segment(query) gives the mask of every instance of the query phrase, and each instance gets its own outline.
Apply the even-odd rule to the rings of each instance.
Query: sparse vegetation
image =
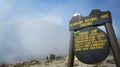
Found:
[[[67,63],[68,65],[67,61],[69,60],[63,58],[66,58],[62,56],[56,56],[55,60],[48,60],[50,61],[46,60],[34,60],[27,62],[12,64],[5,64],[7,65],[3,64],[0,64],[0,67],[67,67]],[[116,67],[115,64],[112,54],[111,56],[110,54],[108,58],[107,56],[107,59],[101,63],[92,65],[89,65],[81,63],[79,60],[75,61],[74,66],[75,67],[81,67],[79,66],[84,67]]]

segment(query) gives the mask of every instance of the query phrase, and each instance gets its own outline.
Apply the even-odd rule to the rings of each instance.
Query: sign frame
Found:
[[[111,47],[113,54],[116,64],[117,67],[120,67],[120,51],[119,44],[118,44],[116,36],[113,28],[112,23],[111,14],[109,10],[110,18],[110,20],[106,22],[105,20],[105,22],[101,24],[92,25],[84,26],[86,27],[93,26],[97,27],[95,26],[103,26],[101,25],[105,26],[105,28],[107,32],[108,38],[110,42],[110,47],[111,45],[110,49]],[[75,29],[73,29],[70,27],[69,26],[70,33],[71,34],[70,37],[71,37],[70,42],[69,52],[68,65],[67,67],[73,67],[74,63],[74,58],[73,45],[74,41],[73,38],[73,32],[77,30],[81,30],[80,29],[85,27],[81,27],[80,26],[76,27]],[[100,11],[100,9],[94,9],[94,11],[93,9],[89,15],[90,16],[94,16],[98,15],[102,13],[109,12],[107,11]],[[79,17],[78,19],[77,23],[79,21]],[[72,17],[72,18],[76,19],[73,17]],[[70,22],[71,24],[71,19]]]

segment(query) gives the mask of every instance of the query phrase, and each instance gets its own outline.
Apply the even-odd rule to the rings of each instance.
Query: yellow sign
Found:
[[[106,12],[106,13],[99,14],[95,16],[91,16],[83,17],[82,19],[78,18],[81,20],[76,19],[78,20],[72,19],[70,20],[72,20],[69,25],[70,26],[70,30],[74,30],[79,29],[83,27],[93,26],[96,25],[94,26],[99,25],[101,25],[105,23],[106,22],[107,22],[111,21],[111,17],[110,12]]]
[[[97,21],[98,19],[98,17],[93,17],[89,18],[84,20],[85,21],[81,20],[79,22],[75,22],[70,24],[70,27],[74,26],[79,25],[82,27],[92,25],[94,21]],[[104,14],[100,16],[100,19],[104,19],[109,18],[109,15],[108,14]]]
[[[99,29],[95,28],[87,31],[79,32],[77,37],[75,39],[75,51],[87,50],[91,50],[100,49],[104,48],[104,46],[107,42],[107,40],[103,37],[105,37],[105,33],[104,32],[100,32]]]

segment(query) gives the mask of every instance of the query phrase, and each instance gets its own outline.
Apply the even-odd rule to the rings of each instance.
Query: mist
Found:
[[[94,2],[83,0],[70,0],[72,1],[64,0],[55,0],[57,1],[51,0],[0,0],[0,64],[21,62],[26,61],[37,59],[40,59],[44,58],[50,54],[61,55],[66,55],[68,54],[69,38],[70,33],[69,32],[69,21],[74,13],[79,13],[85,16],[89,15],[89,12],[93,9],[97,8],[103,10],[103,11],[110,10],[112,14],[113,26],[117,37],[120,38],[119,32],[120,26],[119,19],[120,15],[119,10],[120,12],[119,6],[120,6],[119,2],[113,1],[102,1],[104,0],[96,1],[92,1]],[[103,27],[100,28],[103,29],[105,32],[105,28]],[[115,5],[113,6],[110,5]]]
[[[69,37],[69,30],[60,23],[62,22],[60,17],[51,15],[51,16],[38,15],[36,16],[15,18],[17,19],[13,20],[12,20],[9,22],[4,23],[0,28],[0,46],[0,54],[3,54],[1,55],[0,56],[0,63],[14,63],[18,62],[31,60],[36,59],[44,58],[50,54],[61,55],[66,55],[68,51]]]

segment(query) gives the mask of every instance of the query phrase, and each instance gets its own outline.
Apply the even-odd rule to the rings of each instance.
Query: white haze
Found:
[[[16,18],[16,20],[12,20],[9,22],[2,24],[2,26],[0,28],[0,49],[0,54],[3,54],[1,55],[0,56],[0,63],[14,63],[22,61],[27,61],[32,59],[36,59],[45,58],[45,56],[46,56],[52,53],[52,54],[59,55],[66,55],[68,51],[69,37],[69,33],[68,29],[67,29],[60,23],[62,22],[60,17],[51,15],[52,16],[48,15],[41,15],[36,16]]]

